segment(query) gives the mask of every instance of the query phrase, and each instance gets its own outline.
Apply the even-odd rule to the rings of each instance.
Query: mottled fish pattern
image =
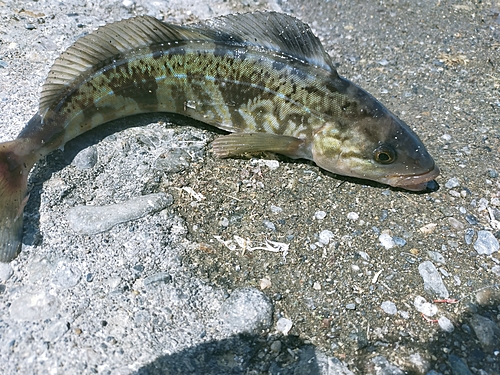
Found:
[[[0,261],[9,261],[17,255],[21,248],[23,210],[27,200],[27,175],[38,160],[77,136],[101,124],[130,115],[149,112],[173,112],[204,122],[232,133],[218,138],[213,143],[214,154],[223,157],[249,152],[272,151],[292,157],[313,160],[322,168],[338,174],[371,180],[410,190],[423,190],[439,174],[439,170],[421,142],[411,129],[368,93],[339,75],[320,42],[307,25],[288,15],[270,11],[230,15],[187,26],[168,24],[147,16],[128,19],[104,26],[78,40],[54,62],[42,90],[38,112],[14,141],[0,143]]]

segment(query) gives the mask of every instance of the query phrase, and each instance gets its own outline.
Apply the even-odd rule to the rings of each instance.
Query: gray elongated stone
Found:
[[[161,210],[172,204],[173,200],[171,195],[163,193],[155,193],[134,198],[127,201],[111,205],[103,206],[79,206],[71,208],[67,214],[67,218],[72,229],[77,233],[91,235],[106,231],[118,224],[138,219],[147,215]]]
[[[445,299],[449,297],[449,293],[447,289],[442,280],[441,276],[439,272],[433,264],[433,263],[429,261],[425,261],[420,264],[418,268],[420,274],[423,279],[424,283],[424,289],[429,293],[434,294],[440,297]]]

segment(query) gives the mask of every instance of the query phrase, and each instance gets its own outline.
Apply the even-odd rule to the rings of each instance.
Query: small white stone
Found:
[[[282,318],[279,319],[276,324],[276,328],[277,330],[285,335],[287,335],[291,329],[293,325],[293,322],[290,320],[282,317]]]
[[[392,315],[396,314],[398,310],[397,309],[396,305],[393,302],[389,301],[384,301],[381,305],[382,310],[388,314]]]
[[[334,236],[333,232],[329,230],[323,230],[319,235],[319,242],[324,245],[328,245],[331,240]]]
[[[349,212],[347,215],[347,217],[349,220],[356,221],[359,219],[359,214],[355,212]]]
[[[387,233],[383,233],[379,236],[379,240],[382,246],[386,249],[390,249],[394,247],[395,245],[395,244],[391,236]]]
[[[263,290],[268,288],[271,287],[272,284],[270,279],[266,277],[265,277],[260,280],[260,289]]]
[[[325,211],[316,211],[314,215],[315,219],[319,220],[323,220],[326,216],[327,215]]]
[[[420,296],[416,296],[414,301],[414,305],[417,310],[418,311],[427,316],[430,317],[434,316],[437,312],[438,310],[437,306],[428,302],[424,298]]]

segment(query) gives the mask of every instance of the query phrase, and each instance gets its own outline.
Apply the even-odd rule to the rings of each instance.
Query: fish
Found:
[[[21,252],[23,228],[23,211],[28,200],[27,181],[30,171],[39,160],[81,134],[110,121],[141,113],[168,112],[182,115],[206,123],[230,133],[214,139],[212,146],[214,154],[219,157],[229,157],[250,152],[274,152],[295,159],[313,160],[320,168],[335,174],[364,179],[411,191],[425,191],[439,174],[439,169],[421,141],[408,125],[397,117],[366,91],[339,75],[331,58],[308,25],[291,16],[276,12],[252,12],[227,15],[188,25],[169,24],[149,16],[138,16],[105,25],[79,39],[55,60],[42,87],[38,110],[15,140],[0,143],[0,262],[9,262]]]

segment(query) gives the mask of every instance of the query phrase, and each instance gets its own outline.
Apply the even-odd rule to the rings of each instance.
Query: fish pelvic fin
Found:
[[[27,192],[27,180],[29,172],[34,163],[25,161],[26,158],[18,155],[17,151],[23,148],[23,144],[26,140],[22,138],[0,144],[0,262],[9,262],[17,256],[21,249],[21,244],[23,228],[23,211],[28,199]]]
[[[308,149],[307,141],[295,137],[265,133],[234,133],[216,138],[212,145],[213,152],[217,157],[224,158],[248,153],[263,152],[267,151],[282,154],[294,158],[301,158],[310,159],[312,158]]]

